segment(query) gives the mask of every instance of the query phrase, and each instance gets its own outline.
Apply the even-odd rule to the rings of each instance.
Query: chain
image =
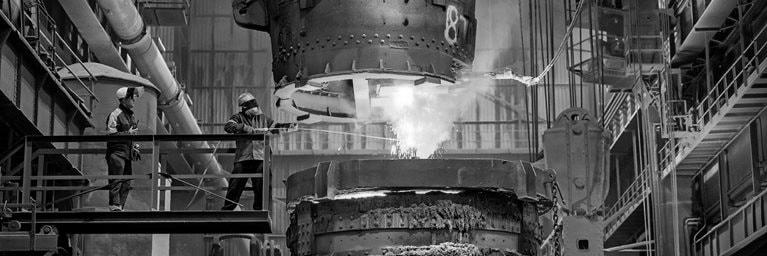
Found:
[[[552,218],[554,225],[552,231],[542,243],[540,247],[542,249],[547,248],[549,255],[558,256],[562,255],[561,241],[563,228],[560,212],[560,205],[565,205],[565,202],[558,184],[555,179],[552,183],[551,192],[551,206],[546,205],[547,210],[538,213],[541,215],[550,210],[552,211]],[[568,214],[565,210],[564,214]]]

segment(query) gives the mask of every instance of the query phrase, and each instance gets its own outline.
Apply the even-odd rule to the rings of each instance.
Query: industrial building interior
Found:
[[[767,244],[767,0],[86,0],[0,0],[0,255],[188,255],[192,256],[281,255],[515,255],[682,255],[693,256],[764,255]],[[131,153],[114,172],[113,145],[129,146]],[[260,154],[259,168],[252,168],[240,159],[243,154]],[[127,133],[112,124],[124,115],[134,119]],[[133,99],[130,112],[123,110],[126,98]],[[237,185],[243,196],[229,197]]]

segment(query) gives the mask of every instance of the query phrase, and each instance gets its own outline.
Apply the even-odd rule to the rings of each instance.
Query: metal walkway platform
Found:
[[[650,189],[650,173],[647,168],[639,174],[614,205],[608,209],[605,215],[605,240],[609,240],[613,234],[623,226],[623,223],[631,217],[635,215],[635,210],[645,202],[651,192]]]
[[[664,178],[670,172],[672,166],[681,171],[694,172],[702,168],[721,150],[731,141],[755,118],[767,107],[767,44],[767,27],[766,25],[745,50],[752,56],[741,55],[716,84],[712,90],[696,109],[697,113],[697,124],[700,130],[690,137],[670,140],[663,148],[661,166]]]
[[[56,227],[61,232],[71,234],[135,234],[200,233],[271,233],[271,220],[267,211],[126,211],[124,212],[39,212],[35,214],[37,227],[48,225]],[[32,214],[27,212],[13,213],[13,219],[19,220],[22,225],[22,230],[29,230],[32,219]]]

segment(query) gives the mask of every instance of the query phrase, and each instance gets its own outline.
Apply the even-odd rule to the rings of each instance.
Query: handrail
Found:
[[[161,155],[174,153],[173,149],[182,152],[184,148],[174,149],[164,148],[160,142],[221,141],[237,141],[241,140],[262,141],[267,144],[266,149],[268,153],[269,132],[254,134],[211,134],[197,135],[193,134],[177,135],[109,135],[63,136],[26,136],[24,146],[24,162],[22,175],[18,177],[0,177],[0,180],[21,180],[21,187],[23,204],[28,201],[27,195],[32,196],[34,191],[63,190],[73,191],[86,190],[92,190],[96,187],[86,185],[60,186],[62,185],[47,186],[45,182],[32,183],[33,180],[40,181],[73,180],[100,180],[123,179],[158,180],[169,179],[167,174],[163,174],[158,164],[153,164],[160,160]],[[52,144],[59,142],[112,142],[121,141],[144,142],[152,142],[152,147],[141,150],[140,155],[151,155],[149,167],[152,171],[143,175],[41,175],[44,167],[38,166],[38,172],[33,171],[32,166],[33,159],[43,159],[43,155],[56,155],[72,153],[71,149],[63,148],[52,148]],[[264,171],[260,173],[246,174],[184,174],[172,175],[174,180],[183,179],[260,178],[264,180],[262,184],[263,209],[268,209],[271,203],[267,191],[271,186],[269,170],[271,166],[267,157],[264,162]],[[163,185],[159,182],[150,182],[148,187],[151,191],[153,207],[159,200],[158,191],[177,190],[196,190],[191,188],[167,185]],[[209,188],[220,192],[223,187],[217,186],[211,187],[202,187],[196,188],[207,192]],[[93,154],[100,150],[106,151],[106,148],[77,152],[83,154]],[[211,158],[215,157],[215,153],[194,153],[192,154],[210,155]],[[232,149],[217,152],[229,154],[234,152]],[[46,200],[44,195],[42,201]],[[5,189],[0,187],[0,191]]]
[[[749,67],[755,67],[760,64],[756,62],[759,55],[764,53],[767,48],[767,38],[762,38],[767,36],[767,25],[765,25],[756,35],[741,54],[736,58],[730,66],[722,75],[709,92],[700,102],[697,106],[690,108],[698,114],[693,116],[695,125],[701,129],[711,121],[710,117],[716,106],[717,112],[721,105],[719,102],[726,96],[730,97],[738,92],[736,87],[733,91],[733,85],[741,86],[746,82],[747,76],[746,71],[750,72]],[[682,145],[683,140],[673,139],[672,137],[661,149],[660,154],[660,168],[664,169],[674,164],[675,159],[679,152],[678,148]],[[753,52],[751,57],[746,56],[749,52]],[[731,75],[734,78],[728,79]],[[721,85],[726,83],[726,87]]]
[[[673,158],[677,156],[678,151],[677,149],[681,144],[681,140],[673,138],[669,138],[667,142],[662,146],[659,152],[660,157],[660,166],[662,170],[671,165],[671,162],[675,160]]]
[[[28,177],[32,180],[48,181],[63,180],[76,180],[89,179],[96,180],[119,179],[136,179],[134,180],[149,179],[146,175],[60,175],[48,175],[38,176],[36,175]],[[261,177],[261,174],[174,174],[173,176],[177,178],[187,179],[210,178],[246,178]],[[22,179],[22,177],[14,176],[4,176],[0,177],[0,181],[17,181]]]
[[[189,3],[188,0],[184,0],[166,1],[157,1],[145,0],[141,0],[136,3],[140,5],[145,4],[161,4],[178,5],[182,5],[185,7],[189,7]]]
[[[89,93],[91,98],[98,101],[98,99],[90,88],[78,77],[74,73],[68,66],[55,49],[58,42],[59,43],[65,46],[65,50],[79,63],[88,74],[90,81],[96,81],[95,77],[74,51],[55,29],[56,24],[53,19],[47,11],[46,7],[37,0],[35,0],[29,3],[22,3],[20,10],[21,15],[20,19],[24,20],[25,19],[30,21],[30,26],[33,26],[37,32],[37,36],[43,38],[49,47],[53,48],[52,53],[44,49],[44,47],[35,47],[39,54],[43,51],[51,55],[55,56],[55,59],[70,72],[84,89]],[[25,6],[36,6],[37,8],[34,14],[36,17],[38,22],[32,22],[34,17],[32,17],[24,11],[27,7]],[[40,17],[43,17],[42,21],[54,26],[53,31],[41,30]],[[56,37],[52,40],[40,31],[45,31]],[[22,33],[26,33],[22,25],[21,29]]]
[[[182,134],[160,135],[92,135],[70,136],[42,136],[34,135],[26,136],[27,141],[33,143],[74,142],[105,142],[128,141],[140,142],[161,141],[213,141],[236,140],[240,139],[245,140],[264,140],[268,134],[264,133],[260,133],[258,134],[202,134],[198,135],[194,134]]]
[[[606,105],[605,110],[604,120],[612,120],[620,111],[624,104],[628,101],[630,97],[630,93],[622,92],[617,92],[619,93],[614,93]],[[605,126],[607,126],[607,122],[605,122]]]
[[[619,212],[626,208],[630,203],[634,202],[650,192],[648,188],[649,184],[649,168],[647,168],[641,172],[613,206],[606,212],[604,221],[605,225],[604,230],[605,234],[609,236],[613,233],[620,224],[618,221],[621,216]]]
[[[621,195],[614,205],[609,208],[605,215],[608,218],[624,207],[626,203],[630,202],[636,199],[637,194],[645,192],[646,185],[650,183],[648,182],[649,174],[649,168],[645,168],[644,170],[640,172],[625,191]]]
[[[767,24],[754,36],[754,38],[728,69],[723,74],[719,80],[715,84],[711,90],[696,107],[696,111],[700,114],[696,118],[706,121],[704,117],[713,109],[710,105],[707,109],[703,110],[705,104],[714,94],[714,93],[719,91],[719,86],[727,81],[726,79],[730,73],[740,66],[739,72],[735,75],[735,79],[731,80],[723,90],[716,95],[714,102],[719,101],[727,92],[732,86],[733,82],[738,81],[737,77],[741,76],[755,60],[759,53],[767,47],[767,44],[762,44],[760,48],[754,50],[754,55],[748,59],[748,61],[744,64],[742,59],[747,58],[746,53],[758,43],[760,38],[767,30]],[[699,124],[701,127],[706,124]]]
[[[736,217],[743,216],[745,219],[746,217],[743,212],[750,208],[758,201],[762,200],[767,194],[767,190],[764,190],[757,195],[753,197],[745,204],[739,208],[733,213],[713,227],[707,232],[702,236],[694,241],[695,251],[697,252],[699,249],[701,244],[703,243],[711,237],[720,234],[720,229],[723,227],[731,228],[732,226],[731,221]],[[743,240],[739,241],[732,241],[728,244],[729,248],[719,248],[719,244],[716,248],[726,250],[732,248]],[[756,229],[765,228],[766,224],[762,222],[760,227],[756,227],[755,223],[751,224]],[[755,233],[754,231],[750,232],[744,230],[746,233],[745,238],[746,238]],[[731,232],[727,232],[730,236],[734,236]],[[759,213],[755,216],[761,216]],[[746,219],[744,222],[748,223]]]
[[[352,127],[346,131],[344,123],[328,123],[320,125],[311,125],[300,128],[295,132],[274,141],[273,149],[280,154],[338,154],[342,152],[355,154],[362,153],[384,154],[390,152],[392,147],[396,144],[396,139],[388,129],[386,123],[377,123],[367,124],[361,129]],[[489,150],[493,152],[527,153],[527,145],[524,127],[524,120],[517,119],[508,121],[461,121],[453,122],[453,127],[450,133],[450,140],[440,146],[440,152],[450,154],[457,153],[464,150]]]
[[[66,42],[57,31],[54,31],[54,33],[58,39],[59,41],[64,42],[64,45],[74,58],[83,68],[89,75],[89,78],[94,80],[94,81],[98,79],[96,79],[94,74],[90,72],[90,70],[86,67],[82,61]]]
[[[79,83],[90,95],[90,96],[98,101],[93,91],[85,85],[85,84],[71,69],[67,64],[55,50],[54,49],[52,53],[47,50],[43,49],[39,51],[43,51],[56,57],[56,58],[69,73],[73,75],[73,76]],[[55,47],[55,44],[43,33],[42,32],[39,36],[45,40],[50,46]],[[87,67],[86,69],[85,66],[83,66],[86,70],[90,75],[90,71],[87,71]],[[89,80],[93,81],[95,80],[92,80],[89,77]],[[95,79],[95,77],[92,77],[92,73],[91,75],[92,78]]]

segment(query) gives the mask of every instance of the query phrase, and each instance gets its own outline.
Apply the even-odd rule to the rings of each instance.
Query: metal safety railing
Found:
[[[767,189],[753,198],[724,220],[712,228],[702,236],[694,241],[695,255],[700,256],[731,255],[737,251],[750,243],[755,239],[767,233],[767,221],[764,216],[767,216]]]
[[[641,198],[643,194],[649,192],[650,179],[650,175],[648,169],[646,169],[641,172],[638,175],[625,191],[621,195],[617,201],[608,209],[605,216],[611,216],[615,214],[620,210],[626,206],[633,202],[638,198]]]
[[[275,154],[285,155],[296,154],[352,154],[356,153],[377,154],[390,152],[397,144],[396,136],[391,130],[390,124],[384,123],[373,123],[362,125],[325,123],[317,125],[303,126],[296,131],[273,140]],[[502,121],[473,121],[455,122],[450,133],[450,139],[441,145],[441,152],[503,152],[526,153],[528,146],[526,123],[522,120],[510,121],[500,120]]]
[[[270,155],[268,134],[240,135],[177,135],[73,136],[26,136],[22,149],[24,158],[20,174],[7,172],[0,175],[0,192],[5,193],[4,200],[27,205],[33,202],[44,210],[49,207],[53,209],[56,203],[93,192],[103,190],[108,190],[111,183],[125,181],[146,181],[149,185],[132,186],[136,189],[149,190],[151,197],[150,202],[152,207],[157,207],[160,201],[166,201],[162,192],[184,190],[198,191],[227,200],[216,194],[225,191],[226,187],[202,185],[204,179],[256,178],[262,180],[261,196],[261,209],[268,210],[271,205],[270,161],[269,157],[265,157],[262,172],[241,174],[220,174],[208,173],[200,168],[191,167],[198,170],[174,170],[173,174],[168,172],[168,157],[172,154],[182,155],[203,154],[210,158],[233,154],[237,148],[177,148],[176,145],[192,142],[223,142],[243,140],[252,141],[263,141],[265,145],[265,156]],[[140,149],[140,154],[144,160],[133,163],[133,175],[108,175],[105,158],[107,142],[127,142],[149,145]],[[60,166],[51,167],[49,160],[62,158],[74,156],[87,157],[91,161],[96,160],[104,162],[80,164],[86,168],[82,174],[72,175],[64,175],[54,168],[64,168]],[[55,146],[64,143],[79,143],[79,148]],[[66,191],[63,197],[56,197],[56,191]],[[98,181],[109,181],[104,185],[91,185]],[[21,186],[6,186],[7,182],[15,183]],[[99,170],[87,170],[88,166]],[[194,182],[200,180],[198,184]]]
[[[47,8],[43,2],[39,0],[32,0],[30,1],[22,1],[20,6],[15,6],[15,1],[9,1],[9,5],[13,5],[12,9],[17,9],[20,15],[15,24],[14,24],[28,43],[33,47],[37,54],[54,74],[58,72],[58,68],[66,69],[75,79],[80,86],[88,93],[88,97],[98,100],[93,91],[93,86],[96,78],[85,65],[78,55],[70,46],[68,42],[59,34],[57,25],[52,16],[48,13]],[[77,63],[87,74],[87,84],[68,66],[72,63]],[[70,62],[66,61],[62,54],[70,58]]]
[[[605,215],[606,219],[605,224],[605,230],[613,230],[619,223],[615,221],[620,218],[619,214],[625,214],[626,209],[630,206],[636,205],[642,199],[650,192],[651,173],[648,168],[646,168],[640,172],[629,186],[621,195],[615,203],[606,211]]]
[[[688,112],[687,100],[676,100],[670,99],[665,101],[664,106],[666,110],[664,114],[666,115],[665,119],[668,120],[668,127],[665,128],[673,132],[690,132],[699,130],[695,123],[693,122],[692,115]],[[678,136],[670,136],[673,137],[680,137]]]
[[[724,73],[698,105],[691,108],[692,120],[692,124],[700,130],[710,124],[716,114],[725,106],[730,103],[731,98],[738,95],[740,89],[747,85],[748,79],[754,72],[758,70],[761,63],[767,59],[767,32],[767,25],[761,28],[754,38],[728,69]],[[659,155],[661,171],[675,163],[676,158],[681,151],[682,143],[686,140],[674,139],[670,139],[663,147]]]
[[[626,131],[628,126],[639,111],[640,107],[635,99],[636,96],[632,93],[615,93],[608,103],[605,113],[604,122],[604,129],[612,134],[610,143],[611,147],[620,139],[622,134]]]
[[[719,109],[727,103],[728,99],[737,94],[739,89],[745,85],[748,78],[759,66],[767,57],[767,26],[764,26],[745,49],[744,51],[727,70],[695,109],[698,126],[702,127],[712,120],[713,116],[717,114]]]
[[[658,154],[660,161],[659,166],[660,164],[660,170],[664,170],[675,162],[676,158],[683,149],[682,139],[673,138],[669,138],[667,142],[660,148]]]

